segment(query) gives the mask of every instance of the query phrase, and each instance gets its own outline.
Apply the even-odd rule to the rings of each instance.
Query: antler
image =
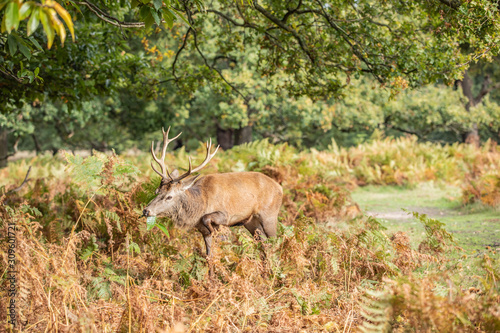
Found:
[[[162,173],[158,172],[154,166],[153,162],[151,162],[152,169],[163,178],[170,178],[173,182],[173,180],[165,163],[166,150],[169,143],[178,138],[182,133],[182,132],[178,134],[178,135],[171,139],[167,138],[170,130],[170,126],[167,131],[168,132],[165,132],[163,126],[162,129],[163,137],[162,156],[161,154],[162,160],[158,159],[155,154],[154,151],[154,141],[152,142],[151,147],[151,153],[154,160],[160,165]]]
[[[218,150],[220,146],[221,145],[218,145],[213,153],[210,153],[212,145],[211,139],[206,143],[206,147],[207,151],[205,160],[197,167],[194,169],[192,169],[192,164],[191,157],[189,157],[189,167],[187,172],[175,179],[172,180],[175,182],[177,182],[187,177],[193,173],[199,171],[208,164],[213,157],[214,157]]]

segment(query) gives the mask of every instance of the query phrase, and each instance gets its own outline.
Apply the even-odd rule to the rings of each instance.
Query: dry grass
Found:
[[[376,220],[362,216],[349,194],[352,173],[338,174],[332,166],[343,158],[345,153],[297,153],[286,145],[275,147],[261,143],[221,154],[209,170],[229,171],[240,168],[261,170],[281,183],[285,194],[278,237],[259,243],[241,228],[222,229],[214,244],[214,256],[208,260],[204,255],[202,239],[195,231],[186,232],[175,229],[166,221],[168,237],[157,228],[147,232],[145,222],[138,217],[142,207],[152,196],[156,180],[150,180],[145,161],[135,163],[144,173],[140,177],[134,168],[117,156],[98,155],[85,160],[68,157],[73,169],[71,176],[65,176],[59,164],[35,161],[34,180],[20,192],[1,196],[0,214],[2,234],[6,234],[8,221],[17,224],[16,241],[19,328],[23,332],[288,332],[351,332],[363,327],[390,328],[403,331],[412,327],[427,331],[490,331],[499,325],[499,273],[494,260],[486,257],[481,263],[483,287],[480,291],[463,291],[448,285],[445,297],[436,292],[450,272],[416,277],[413,272],[424,266],[428,269],[445,259],[447,237],[440,225],[429,223],[427,245],[437,241],[439,245],[413,250],[405,233],[386,235]],[[11,330],[6,323],[7,281],[5,277],[8,252],[1,252],[1,263],[0,318],[2,329]],[[23,174],[17,168],[2,170],[2,174],[22,180]],[[210,265],[215,273],[211,279],[207,271]],[[185,159],[182,150],[176,157],[177,161]],[[365,298],[370,293],[377,297]],[[454,147],[461,151],[469,148]]]

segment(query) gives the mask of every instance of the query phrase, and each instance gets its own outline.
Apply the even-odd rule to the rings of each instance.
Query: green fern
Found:
[[[111,298],[112,296],[111,286],[111,282],[108,280],[106,280],[102,277],[96,277],[92,279],[91,284],[91,288],[89,291],[89,298],[92,299],[102,299],[107,300]]]
[[[417,212],[408,212],[407,210],[403,209],[406,212],[414,216],[417,220],[423,224],[426,234],[426,238],[422,243],[429,246],[432,251],[438,252],[442,252],[448,248],[452,244],[456,244],[452,234],[451,234],[444,228],[446,224],[436,219],[430,218],[425,214],[421,214]]]
[[[362,324],[359,328],[361,332],[370,333],[380,333],[392,331],[391,326],[392,299],[389,293],[383,291],[365,290],[365,292],[368,297],[363,297],[360,306],[362,308],[360,312],[363,318]]]

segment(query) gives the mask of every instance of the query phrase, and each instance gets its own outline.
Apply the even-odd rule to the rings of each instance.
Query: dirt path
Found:
[[[432,183],[424,183],[412,189],[390,186],[371,186],[360,188],[353,192],[353,198],[367,214],[376,218],[386,227],[389,234],[398,231],[406,231],[414,243],[418,244],[426,235],[422,224],[401,208],[405,208],[409,212],[414,211],[425,214],[446,224],[446,229],[451,232],[462,247],[475,251],[482,251],[487,246],[500,247],[500,211],[483,207],[463,207],[460,200],[461,192],[460,187],[448,186],[437,186]]]
[[[412,215],[406,212],[401,209],[395,211],[385,211],[369,210],[364,212],[368,215],[379,219],[394,220],[398,220],[402,222],[409,221],[413,219]],[[419,213],[428,215],[430,217],[437,219],[453,216],[459,214],[457,211],[449,209],[442,209],[431,207],[420,207],[416,206],[414,207],[410,207],[404,208],[410,211],[414,211]]]

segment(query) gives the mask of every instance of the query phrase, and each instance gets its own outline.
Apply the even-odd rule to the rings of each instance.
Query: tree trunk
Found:
[[[8,131],[0,126],[0,168],[3,168],[7,166],[8,148]]]
[[[37,138],[35,134],[32,134],[32,136],[34,143],[35,147],[36,155],[39,155],[41,152],[41,147]]]
[[[233,147],[233,130],[231,129],[223,129],[218,126],[217,127],[217,135],[216,133],[218,143],[221,147],[222,149],[227,150]]]
[[[236,130],[235,133],[235,145],[239,145],[244,143],[248,143],[252,141],[252,127],[253,126],[249,125],[248,126],[242,127]]]
[[[462,79],[461,85],[463,93],[467,98],[469,100],[465,106],[466,111],[470,114],[470,110],[474,107],[481,101],[485,94],[481,96],[483,90],[487,89],[489,84],[489,79],[488,75],[485,79],[481,93],[475,98],[472,92],[473,84],[472,80],[468,74],[468,71],[465,71],[463,81]],[[468,132],[464,133],[463,140],[467,143],[472,144],[478,148],[480,144],[480,140],[478,132],[478,128],[477,123],[473,123],[472,128]]]

